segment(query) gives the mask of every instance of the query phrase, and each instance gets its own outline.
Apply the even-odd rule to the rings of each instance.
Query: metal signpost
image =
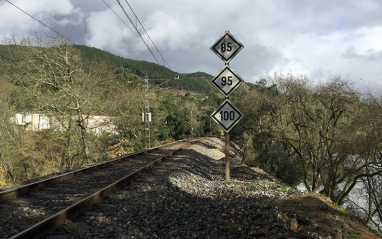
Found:
[[[227,30],[213,45],[211,49],[215,54],[225,62],[225,66],[215,77],[212,82],[219,90],[224,95],[226,99],[211,116],[223,129],[225,132],[225,165],[226,181],[230,180],[229,141],[229,131],[245,116],[228,100],[229,96],[244,80],[229,67],[229,63],[238,53],[244,46],[229,33]]]

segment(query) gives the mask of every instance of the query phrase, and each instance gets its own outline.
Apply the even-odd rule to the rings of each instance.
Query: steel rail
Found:
[[[150,163],[138,170],[117,181],[102,189],[82,200],[68,207],[36,224],[12,237],[11,239],[24,239],[34,238],[48,231],[56,228],[64,222],[69,219],[73,219],[75,217],[81,212],[102,201],[103,198],[109,196],[116,191],[121,187],[131,181],[138,177],[148,170],[156,165],[161,163],[166,158],[170,157],[180,151],[189,147],[194,143],[204,139],[197,139],[199,140],[190,141],[188,145],[175,150],[167,155],[161,157],[153,162]]]
[[[144,154],[160,148],[166,147],[170,145],[187,141],[188,140],[178,140],[180,141],[175,141],[168,144],[162,145],[145,150],[140,151],[126,155],[121,156],[112,160],[106,161],[90,166],[66,173],[47,179],[42,180],[35,182],[22,186],[15,188],[3,191],[0,192],[0,202],[7,200],[11,198],[20,196],[29,192],[49,186],[53,184],[67,180],[77,176],[97,170],[105,167],[115,163],[119,163],[125,160],[133,158],[136,156]]]

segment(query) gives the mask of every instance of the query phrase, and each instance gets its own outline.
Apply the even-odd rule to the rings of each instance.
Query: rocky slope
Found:
[[[333,204],[328,199],[316,194],[301,194],[284,185],[276,179],[257,168],[250,168],[237,162],[232,157],[231,166],[231,181],[227,183],[224,179],[224,165],[223,142],[217,139],[211,139],[195,145],[172,158],[155,168],[104,201],[72,221],[68,221],[62,227],[51,233],[42,237],[59,239],[68,238],[378,238],[369,231],[361,222]]]

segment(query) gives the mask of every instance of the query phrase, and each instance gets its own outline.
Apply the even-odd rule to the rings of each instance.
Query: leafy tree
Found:
[[[139,80],[141,80],[136,75],[131,72],[131,70],[123,67],[118,67],[114,72],[116,81],[120,82],[120,83],[136,85],[139,84]]]
[[[242,124],[246,128],[241,132],[244,137],[252,137],[246,142],[253,142],[248,147],[254,149],[256,163],[279,175],[291,175],[293,179],[283,178],[291,183],[298,183],[300,174],[306,187],[310,191],[319,191],[328,196],[336,203],[342,204],[359,180],[372,177],[380,174],[380,165],[371,153],[376,151],[378,147],[369,148],[364,146],[378,145],[379,140],[373,137],[375,143],[371,143],[371,139],[361,137],[361,135],[369,135],[368,130],[377,131],[373,124],[361,125],[361,121],[370,111],[369,105],[360,102],[359,94],[353,90],[348,82],[338,77],[333,79],[327,83],[317,86],[311,85],[307,78],[295,78],[291,76],[277,76],[273,79],[277,86],[277,90],[268,88],[264,84],[254,87],[255,91],[249,91],[240,107],[246,116]],[[366,169],[371,167],[372,164],[375,171],[368,173]],[[297,164],[299,167],[290,167]]]
[[[6,80],[0,77],[0,136],[2,140],[0,142],[0,186],[5,186],[9,181],[13,182],[17,177],[13,171],[13,160],[9,160],[12,156],[15,148],[14,144],[18,144],[18,139],[17,128],[13,127],[9,119],[13,116],[14,111],[11,109],[14,108],[11,104],[12,100],[11,94],[9,92],[13,86]]]
[[[358,171],[350,170],[353,164],[348,164],[346,168],[347,172],[352,180],[346,180],[347,190],[341,192],[341,202],[345,201],[348,206],[367,223],[371,224],[373,228],[377,229],[382,233],[381,223],[382,219],[382,193],[381,189],[382,171],[382,111],[381,96],[373,95],[368,95],[357,107],[357,114],[354,123],[352,127],[356,129],[356,134],[353,140],[349,140],[348,144],[348,148],[352,149],[354,160],[352,163],[357,163]],[[353,197],[347,198],[347,194],[353,194],[353,189],[355,192]],[[359,201],[366,202],[366,205],[359,204]]]

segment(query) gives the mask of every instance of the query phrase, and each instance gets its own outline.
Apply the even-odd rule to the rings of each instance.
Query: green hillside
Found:
[[[77,49],[81,56],[86,62],[86,64],[91,64],[105,62],[109,67],[109,69],[114,69],[120,67],[130,68],[131,72],[143,78],[146,74],[151,78],[168,79],[173,79],[177,75],[179,75],[179,73],[171,71],[170,69],[164,67],[157,64],[145,61],[140,61],[128,59],[118,56],[112,54],[108,52],[92,47],[81,45],[74,45],[74,48]]]
[[[97,62],[106,62],[110,69],[114,69],[120,67],[128,68],[133,74],[143,78],[147,74],[151,83],[158,85],[169,79],[175,79],[167,83],[166,87],[169,87],[181,90],[198,92],[207,94],[212,92],[215,90],[204,80],[200,77],[209,79],[213,78],[209,74],[201,72],[186,74],[175,72],[167,68],[151,62],[133,60],[114,55],[108,52],[92,47],[79,45],[75,45],[75,48],[78,49],[83,59],[89,64]],[[178,75],[179,79],[175,80]]]
[[[86,70],[95,65],[103,63],[106,64],[109,71],[114,71],[121,67],[129,70],[129,72],[143,79],[147,74],[151,84],[160,84],[169,79],[174,79],[179,75],[179,79],[171,81],[165,86],[181,90],[190,91],[209,94],[215,90],[207,82],[200,77],[210,79],[213,77],[206,73],[200,72],[188,74],[179,73],[157,64],[150,62],[127,59],[96,48],[82,45],[72,45],[79,55]],[[1,76],[9,78],[14,78],[23,73],[23,62],[24,55],[17,53],[21,51],[26,52],[30,50],[26,47],[11,45],[0,45],[0,58],[1,62],[0,71]]]

